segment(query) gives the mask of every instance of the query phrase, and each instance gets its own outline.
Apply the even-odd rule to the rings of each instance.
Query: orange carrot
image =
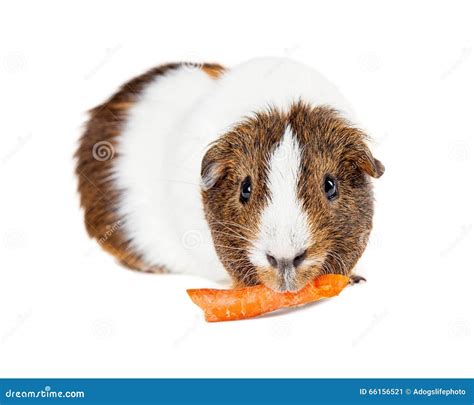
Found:
[[[206,322],[214,322],[236,320],[250,318],[282,308],[288,307],[299,306],[325,298],[329,298],[338,295],[348,284],[349,278],[342,275],[328,274],[319,276],[300,290],[294,293],[290,292],[286,292],[280,293],[262,285],[244,288],[230,290],[208,289],[189,289],[187,292],[193,302],[204,310]]]

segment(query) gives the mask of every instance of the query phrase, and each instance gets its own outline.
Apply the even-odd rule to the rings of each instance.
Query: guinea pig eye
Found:
[[[330,176],[326,176],[324,180],[324,189],[327,199],[330,201],[334,200],[338,195],[338,191],[337,186],[335,179]]]
[[[245,203],[249,200],[251,193],[251,181],[250,176],[248,176],[242,181],[240,189],[240,202],[244,204]]]

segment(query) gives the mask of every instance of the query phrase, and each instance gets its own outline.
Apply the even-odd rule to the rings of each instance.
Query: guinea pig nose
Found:
[[[306,258],[307,250],[304,251],[298,255],[294,257],[293,262],[293,264],[295,268],[299,266],[304,260]]]
[[[284,270],[293,266],[296,268],[297,267],[303,262],[306,256],[307,251],[305,249],[305,251],[299,254],[292,259],[280,258],[276,258],[272,255],[268,253],[267,252],[266,257],[269,263],[272,267],[277,268],[281,270]]]
[[[267,259],[270,265],[275,268],[278,268],[278,262],[275,257],[267,253],[266,256]]]

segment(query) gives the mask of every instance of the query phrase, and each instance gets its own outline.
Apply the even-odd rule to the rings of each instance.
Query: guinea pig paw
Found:
[[[349,277],[350,280],[349,281],[351,285],[357,284],[361,282],[361,281],[366,282],[367,280],[363,277],[355,274],[351,274]]]

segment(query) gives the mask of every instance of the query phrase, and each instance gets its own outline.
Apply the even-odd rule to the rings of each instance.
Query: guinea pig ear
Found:
[[[201,165],[201,186],[202,190],[206,191],[212,188],[224,174],[224,166],[223,162],[219,158],[218,153],[215,146],[208,150],[203,158]]]
[[[385,170],[384,166],[378,159],[374,158],[368,147],[364,146],[364,147],[355,151],[352,155],[352,161],[354,165],[367,174],[374,178],[378,178],[382,176]]]

